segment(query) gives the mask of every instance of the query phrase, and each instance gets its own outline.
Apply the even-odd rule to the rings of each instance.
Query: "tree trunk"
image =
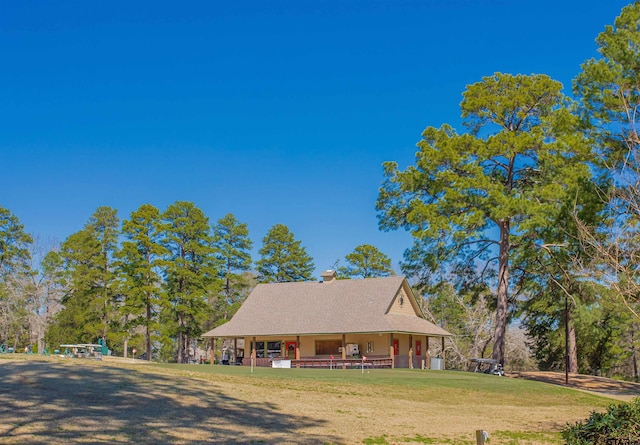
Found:
[[[568,309],[567,313],[568,321],[567,319],[568,327],[568,372],[573,373],[578,373],[578,364],[577,351],[576,338],[575,327],[573,322],[572,311]]]
[[[103,251],[103,255],[105,263],[103,271],[104,274],[103,279],[103,321],[102,319],[103,325],[102,336],[103,344],[106,344],[106,339],[108,330],[109,320],[109,303],[108,301],[109,297],[108,288],[108,284],[104,281],[108,275],[109,270],[108,261],[108,255],[106,251]]]
[[[633,371],[634,377],[634,381],[637,382],[639,381],[638,363],[637,358],[637,354],[635,344],[635,324],[632,324],[630,332],[631,341],[632,359]]]
[[[230,303],[230,272],[231,268],[230,259],[229,257],[227,260],[227,267],[225,279],[226,283],[225,284],[225,293],[224,312],[223,319],[226,320],[228,319],[228,310]]]
[[[184,363],[184,334],[182,330],[184,325],[183,314],[179,312],[178,317],[178,325],[179,329],[178,336],[178,350],[177,363]]]
[[[152,357],[151,333],[150,327],[152,315],[152,308],[150,302],[148,298],[146,310],[146,315],[147,319],[145,328],[146,330],[145,334],[146,338],[146,355],[147,361],[151,361]]]
[[[153,312],[152,311],[152,292],[146,291],[146,311],[145,334],[145,341],[146,357],[147,361],[151,361],[152,357],[151,332],[150,326],[152,321]],[[146,283],[147,289],[151,287],[151,279],[150,272],[147,270],[145,278],[146,278]],[[146,257],[147,266],[149,267],[152,266],[151,255],[148,251]]]
[[[638,366],[637,355],[635,347],[634,346],[632,355],[634,374],[634,381],[637,383],[639,380]]]
[[[496,321],[494,339],[495,339],[492,357],[504,366],[505,348],[505,338],[507,325],[508,305],[508,289],[509,267],[509,251],[510,247],[509,243],[510,221],[507,219],[498,222],[500,232],[499,251],[499,263],[496,312]]]

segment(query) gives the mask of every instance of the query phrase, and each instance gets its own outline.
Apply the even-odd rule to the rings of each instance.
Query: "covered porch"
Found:
[[[445,369],[445,336],[438,337],[409,333],[387,332],[389,333],[357,333],[334,335],[261,336],[243,337],[211,337],[211,363],[264,367],[280,366],[286,360],[286,367],[305,368],[330,368],[345,369],[357,367],[380,368]],[[222,348],[218,340],[231,340],[233,346]]]

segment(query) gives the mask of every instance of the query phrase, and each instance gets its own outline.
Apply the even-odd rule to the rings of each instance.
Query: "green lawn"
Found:
[[[468,413],[469,418],[502,418],[508,427],[491,431],[491,443],[514,444],[562,443],[559,432],[567,423],[583,419],[593,410],[602,410],[611,403],[619,403],[601,396],[564,387],[535,381],[456,371],[433,371],[398,369],[362,370],[291,369],[251,368],[245,367],[198,365],[191,366],[175,365],[153,365],[159,369],[203,379],[254,385],[273,390],[285,389],[303,394],[322,393],[328,398],[350,397],[370,406],[383,399],[403,404],[407,411],[413,410],[416,402],[426,402],[429,406],[450,408],[428,412],[432,422],[445,427],[453,422],[459,431],[459,417],[451,418],[451,410]],[[404,435],[392,433],[364,438],[362,443],[436,443],[475,444],[475,429],[486,429],[483,425],[470,422],[467,434]],[[376,411],[379,423],[385,415],[384,404],[378,404]]]
[[[295,444],[475,444],[475,431],[481,429],[489,432],[492,444],[562,444],[559,432],[567,423],[585,419],[592,410],[603,410],[612,400],[588,393],[539,382],[463,372],[391,369],[365,370],[280,369],[201,365],[147,364],[124,359],[99,361],[8,354],[0,356],[0,392],[3,402],[0,406],[0,444],[85,443],[196,444],[200,443]]]

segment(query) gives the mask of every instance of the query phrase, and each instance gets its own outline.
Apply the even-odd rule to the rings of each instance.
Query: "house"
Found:
[[[230,321],[206,333],[203,337],[211,338],[214,347],[217,339],[232,341],[234,346],[224,351],[234,351],[236,357],[226,356],[231,363],[260,366],[270,366],[281,363],[295,367],[318,366],[322,367],[359,365],[413,368],[418,367],[444,369],[444,357],[430,357],[430,342],[440,341],[443,352],[445,338],[453,336],[449,332],[426,320],[406,279],[400,276],[376,278],[337,280],[335,270],[322,272],[322,281],[258,284]],[[248,345],[246,353],[238,344]]]

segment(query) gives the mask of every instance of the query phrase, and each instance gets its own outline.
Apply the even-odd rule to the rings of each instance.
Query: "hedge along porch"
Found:
[[[375,366],[410,367],[429,367],[431,362],[429,350],[437,341],[444,351],[444,339],[451,336],[447,331],[426,320],[405,278],[398,277],[338,280],[334,271],[324,271],[321,282],[303,282],[259,284],[230,321],[202,335],[212,339],[212,364],[214,360],[216,339],[230,339],[234,345],[230,362],[246,365],[252,362],[257,366],[271,366],[271,361],[280,359],[291,360],[292,366],[323,366],[331,363],[331,357],[342,365],[358,362],[365,356],[367,364]],[[242,339],[246,349],[240,352],[237,343]],[[444,368],[444,356],[438,365]]]

